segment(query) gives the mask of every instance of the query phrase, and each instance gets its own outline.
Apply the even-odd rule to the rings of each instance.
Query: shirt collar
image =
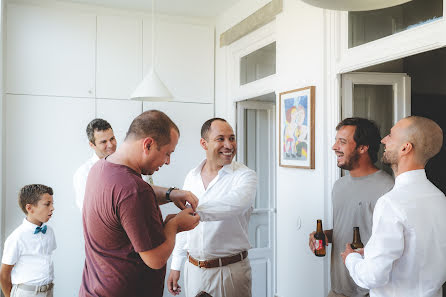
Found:
[[[426,174],[424,169],[420,169],[416,170],[411,170],[403,173],[397,176],[395,180],[395,187],[401,186],[409,184],[413,184],[414,182],[418,182],[427,179]]]
[[[26,229],[34,231],[36,228],[37,227],[42,227],[46,224],[41,224],[43,225],[39,226],[28,221],[26,217],[23,220],[22,224],[24,225]]]
[[[219,175],[220,173],[220,172],[231,173],[235,172],[234,171],[235,162],[234,159],[231,163],[224,166],[219,170]],[[204,159],[199,165],[192,170],[192,174],[195,175],[200,175],[201,171],[207,160],[208,159]]]
[[[224,166],[223,167],[221,170],[227,173],[233,173],[234,171],[234,167],[235,163],[234,162],[236,161],[232,161],[231,163]]]

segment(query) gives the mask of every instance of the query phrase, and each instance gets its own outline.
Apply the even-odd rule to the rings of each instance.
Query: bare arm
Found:
[[[146,265],[153,269],[159,269],[163,267],[166,263],[171,254],[173,249],[175,245],[175,238],[177,233],[190,230],[194,228],[198,225],[200,217],[198,215],[194,215],[193,209],[185,209],[176,216],[168,221],[164,228],[164,232],[166,239],[162,244],[155,248],[147,251],[140,252],[139,254]]]
[[[173,190],[170,194],[170,198],[175,205],[179,208],[182,209],[186,208],[186,202],[190,202],[189,203],[194,211],[198,204],[198,199],[193,193],[189,191],[179,190]],[[168,188],[157,186],[152,186],[158,203],[160,205],[168,203],[166,200],[166,193]]]
[[[0,274],[0,283],[3,293],[6,297],[10,297],[10,293],[12,288],[11,277],[11,272],[14,266],[15,265],[9,265],[1,263]]]
[[[165,198],[165,195],[168,189],[168,188],[157,186],[153,185],[152,187],[155,193],[156,198],[159,205],[165,204],[168,203]]]

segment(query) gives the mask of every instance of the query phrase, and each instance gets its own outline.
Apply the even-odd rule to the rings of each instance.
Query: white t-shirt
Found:
[[[93,156],[77,169],[73,177],[73,184],[75,191],[75,196],[76,194],[75,201],[77,206],[80,210],[82,213],[82,209],[85,191],[87,179],[89,172],[92,167],[99,159],[99,157],[95,154],[97,153],[93,153]]]
[[[38,226],[30,222],[25,218],[22,224],[11,233],[5,242],[2,260],[2,264],[14,265],[11,275],[11,280],[12,284],[23,284],[39,286],[48,284],[54,281],[54,273],[52,255],[56,247],[56,242],[54,233],[51,227],[47,225],[47,229],[45,234],[41,233],[33,234]],[[41,227],[45,227],[44,223]]]

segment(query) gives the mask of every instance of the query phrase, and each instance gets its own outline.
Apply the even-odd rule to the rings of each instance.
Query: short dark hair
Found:
[[[163,146],[170,143],[170,133],[173,128],[180,136],[180,132],[176,124],[164,113],[158,110],[149,110],[141,114],[133,120],[127,132],[125,140],[130,138],[139,139],[147,137],[151,137],[155,140],[157,144],[159,149]]]
[[[24,213],[27,214],[26,205],[28,204],[37,205],[38,201],[43,197],[40,197],[44,194],[54,195],[53,194],[53,189],[50,187],[40,184],[31,184],[29,185],[23,186],[19,192],[18,199],[18,201],[19,205]]]
[[[95,140],[94,133],[96,131],[105,131],[111,129],[112,129],[111,125],[105,120],[98,118],[94,119],[87,125],[86,131],[88,139],[91,143],[95,144]]]
[[[211,126],[214,121],[220,121],[227,122],[225,119],[216,117],[208,120],[202,125],[201,132],[201,138],[208,140],[209,132]]]
[[[361,145],[368,146],[368,154],[373,164],[378,160],[378,154],[380,147],[381,140],[380,131],[378,127],[375,122],[364,118],[356,117],[351,118],[347,118],[343,120],[336,126],[336,130],[338,130],[344,126],[355,126],[355,132],[353,137],[357,148]]]

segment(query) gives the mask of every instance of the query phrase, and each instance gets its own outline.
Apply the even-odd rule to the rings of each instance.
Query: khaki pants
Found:
[[[199,268],[188,261],[186,261],[184,272],[184,284],[186,297],[195,297],[199,292],[203,291],[209,294],[213,297],[252,297],[251,288],[251,267],[248,259],[247,258],[242,261],[221,267],[211,268]]]
[[[327,296],[328,297],[349,297],[341,294],[338,294],[331,290]],[[366,295],[369,296],[369,294]]]
[[[53,297],[53,289],[49,290],[45,292],[39,292],[24,290],[20,288],[17,287],[17,285],[13,285],[10,296],[13,297]]]
[[[341,294],[338,294],[331,290],[330,291],[327,296],[328,297],[349,297]]]

